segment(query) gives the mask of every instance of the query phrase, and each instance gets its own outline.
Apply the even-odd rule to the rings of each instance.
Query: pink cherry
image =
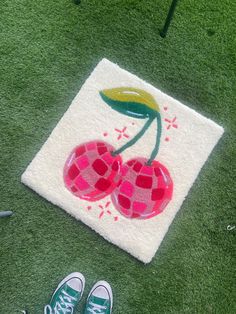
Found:
[[[68,190],[77,197],[90,201],[97,201],[109,195],[115,188],[120,178],[119,173],[122,161],[120,155],[112,156],[110,152],[114,151],[114,147],[107,143],[102,141],[92,141],[80,145],[74,148],[66,161],[64,168],[64,183]]]
[[[155,216],[161,213],[165,208],[171,199],[173,191],[173,183],[167,168],[162,165],[161,163],[154,160],[150,166],[146,164],[148,160],[145,158],[135,158],[122,165],[120,170],[122,177],[119,183],[112,193],[111,198],[114,205],[119,212],[128,218],[132,218],[147,219]]]

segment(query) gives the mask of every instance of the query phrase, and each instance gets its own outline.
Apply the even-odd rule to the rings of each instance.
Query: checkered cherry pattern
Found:
[[[101,199],[110,194],[116,186],[120,177],[119,172],[122,161],[120,155],[112,156],[110,152],[114,151],[114,147],[107,143],[102,141],[92,141],[80,145],[74,148],[67,160],[64,167],[64,181],[67,188],[70,191],[76,196],[91,201],[96,201]]]
[[[121,166],[121,172],[122,178],[110,197],[114,205],[123,215],[129,218],[138,218],[145,219],[150,218],[162,212],[172,198],[173,188],[173,183],[168,171],[161,163],[154,160],[151,166],[146,165],[148,159],[142,158],[137,158],[129,161]]]

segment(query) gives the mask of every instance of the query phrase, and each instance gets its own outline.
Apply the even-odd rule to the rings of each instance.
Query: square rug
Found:
[[[204,164],[223,133],[222,127],[171,97],[165,94],[158,89],[106,59],[102,59],[86,81],[61,119],[21,177],[23,183],[51,202],[87,225],[110,242],[125,250],[144,263],[150,263],[172,222]]]

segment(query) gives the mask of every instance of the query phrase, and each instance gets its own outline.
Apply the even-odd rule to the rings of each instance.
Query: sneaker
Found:
[[[112,290],[109,284],[105,281],[98,281],[93,287],[90,292],[88,297],[84,314],[111,314],[112,312],[113,299]]]
[[[45,306],[44,310],[44,314],[72,314],[75,308],[79,302],[82,296],[84,290],[85,282],[85,278],[81,273],[75,272],[69,275],[62,280],[59,284],[54,293],[49,304]]]

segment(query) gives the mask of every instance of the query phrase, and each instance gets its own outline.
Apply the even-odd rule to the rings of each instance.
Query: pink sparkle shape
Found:
[[[99,219],[101,219],[104,214],[104,210],[103,212],[102,210],[99,216]]]
[[[105,206],[106,209],[110,204],[112,202],[108,201]]]
[[[105,215],[103,214],[107,214],[111,216],[112,216],[115,221],[119,220],[118,219],[118,216],[115,216],[113,217],[112,213],[108,208],[106,211],[106,207],[107,209],[111,203],[111,201],[108,201],[104,206],[100,204],[100,205],[97,206],[101,209],[101,211],[98,218],[100,219]],[[91,207],[90,205],[89,207]]]
[[[119,134],[117,138],[117,140],[119,140],[124,137],[127,138],[129,138],[129,135],[125,133],[125,132],[127,128],[128,127],[125,127],[121,130],[120,130],[116,128],[115,127],[115,131]]]
[[[166,137],[165,140],[166,141],[168,142],[170,140],[169,137]]]
[[[104,137],[108,136],[108,134],[109,133],[105,132],[103,134]]]
[[[167,111],[168,109],[168,107],[164,107],[164,110]]]
[[[175,122],[177,118],[178,117],[175,117],[171,120],[166,118],[164,119],[166,123],[167,122],[168,123],[167,130],[168,130],[172,127],[177,129],[178,127],[178,126]]]

